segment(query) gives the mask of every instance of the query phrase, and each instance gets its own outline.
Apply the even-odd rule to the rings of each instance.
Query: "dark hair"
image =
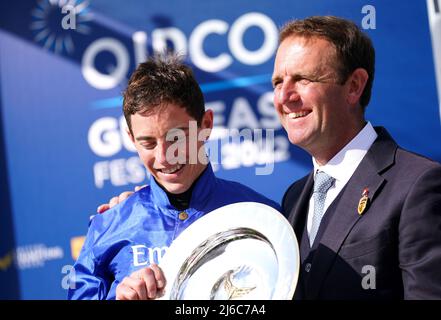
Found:
[[[139,65],[130,77],[127,88],[123,95],[123,111],[129,130],[133,135],[131,124],[131,116],[136,113],[147,114],[158,112],[164,104],[173,103],[185,109],[188,114],[192,117],[200,124],[202,120],[205,110],[204,98],[201,90],[190,67],[186,65],[182,62],[181,58],[175,55],[155,55]]]
[[[358,28],[356,24],[348,20],[332,16],[314,16],[301,20],[290,21],[281,28],[279,38],[280,42],[291,36],[299,36],[307,38],[317,37],[325,39],[334,45],[337,54],[339,79],[343,84],[352,72],[358,68],[362,68],[366,70],[369,77],[365,88],[360,99],[360,103],[363,109],[368,105],[371,95],[375,69],[375,51],[372,43],[369,37]]]

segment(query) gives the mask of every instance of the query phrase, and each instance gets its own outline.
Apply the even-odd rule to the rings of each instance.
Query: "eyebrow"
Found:
[[[313,73],[299,73],[291,74],[290,76],[295,80],[301,79],[304,78],[314,78],[315,76],[315,72]],[[283,77],[278,75],[275,75],[272,79],[272,83],[274,86],[274,83],[278,81],[282,81],[283,79]]]
[[[322,81],[327,79],[329,75],[325,74],[320,74],[316,69],[309,72],[300,72],[290,75],[295,81],[299,80],[304,78],[309,79],[312,81]],[[275,82],[284,80],[283,79],[283,77],[277,75],[272,78],[272,83],[274,87]]]
[[[168,132],[172,131],[173,130],[181,130],[185,131],[189,130],[189,127],[187,126],[180,126],[182,127],[177,127],[169,129]]]
[[[279,76],[273,76],[271,80],[272,85],[274,86],[275,82],[280,81],[282,78]]]
[[[140,141],[147,141],[154,140],[154,138],[149,136],[138,136],[140,137],[136,137],[135,140]]]
[[[135,138],[136,141],[150,141],[155,140],[155,138],[150,136],[140,136]],[[183,127],[178,127],[169,129],[168,132],[176,130],[180,130],[187,131],[189,130],[189,127],[185,126],[181,126]]]

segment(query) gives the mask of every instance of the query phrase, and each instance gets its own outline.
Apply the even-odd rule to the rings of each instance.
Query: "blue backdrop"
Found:
[[[167,48],[184,54],[193,68],[204,92],[207,106],[215,111],[216,132],[209,145],[221,147],[215,166],[218,176],[242,182],[279,202],[288,185],[305,174],[312,166],[310,158],[304,151],[290,145],[273,109],[270,79],[277,42],[277,28],[288,20],[313,15],[331,14],[349,18],[364,28],[373,40],[377,54],[376,75],[372,99],[367,111],[367,118],[375,125],[385,125],[401,146],[441,161],[439,108],[427,5],[425,1],[370,1],[368,7],[364,0],[300,1],[288,0],[266,1],[239,0],[145,1],[94,0],[89,2],[56,0],[2,1],[0,5],[0,198],[1,202],[0,239],[0,298],[33,299],[64,299],[66,295],[66,278],[86,232],[89,218],[95,212],[96,206],[123,191],[145,182],[146,172],[125,135],[121,109],[121,94],[133,69],[145,56]],[[222,128],[274,129],[274,146],[270,154],[276,162],[271,175],[256,175],[256,168],[262,167],[263,147],[256,141],[231,142],[223,133]],[[439,15],[438,0],[428,0],[435,15]]]

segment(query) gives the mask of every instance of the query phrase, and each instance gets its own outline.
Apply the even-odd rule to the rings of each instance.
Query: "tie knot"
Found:
[[[328,190],[332,185],[335,179],[327,174],[323,171],[318,171],[315,176],[314,183],[314,188],[313,192],[315,193],[316,192],[326,194]]]

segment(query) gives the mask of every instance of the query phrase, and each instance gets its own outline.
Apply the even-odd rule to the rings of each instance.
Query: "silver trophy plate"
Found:
[[[196,221],[180,234],[173,242],[167,251],[160,264],[167,281],[166,287],[162,299],[177,300],[231,300],[235,299],[246,300],[277,300],[292,299],[297,282],[299,270],[299,254],[298,243],[292,228],[288,221],[276,210],[269,206],[260,203],[250,202],[241,202],[219,208],[209,213]]]

